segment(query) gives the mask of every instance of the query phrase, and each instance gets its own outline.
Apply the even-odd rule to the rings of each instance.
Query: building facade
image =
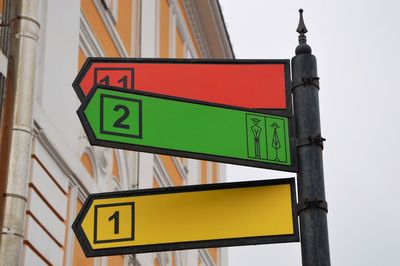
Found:
[[[223,182],[225,178],[225,166],[219,163],[145,153],[91,146],[75,113],[80,104],[71,84],[87,57],[207,58],[230,59],[234,57],[219,4],[217,0],[14,0],[2,0],[3,18],[7,18],[7,8],[17,2],[29,2],[37,12],[36,24],[40,29],[35,50],[31,131],[32,135],[28,166],[29,170],[26,183],[26,211],[24,217],[23,244],[19,250],[21,265],[101,265],[208,266],[227,265],[226,249],[215,248],[92,258],[85,257],[71,229],[71,225],[88,194],[100,192]],[[7,194],[11,176],[1,176],[3,195]],[[9,69],[6,81],[18,74]],[[5,103],[1,107],[4,118],[8,113]],[[4,84],[5,98],[10,86]],[[7,155],[7,149],[2,149],[2,153]],[[7,139],[1,143],[6,147]],[[6,196],[1,201],[6,202]],[[6,212],[4,220],[8,217]]]

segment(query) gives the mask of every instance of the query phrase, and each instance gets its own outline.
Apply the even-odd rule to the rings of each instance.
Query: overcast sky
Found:
[[[400,177],[398,169],[400,165],[400,120],[399,116],[400,80],[400,0],[338,0],[332,1],[310,0],[220,0],[233,47],[238,59],[289,59],[293,56],[297,41],[298,9],[303,7],[305,23],[308,29],[307,40],[317,58],[320,81],[320,101],[322,134],[326,139],[324,154],[325,187],[329,206],[328,221],[332,265],[349,266],[400,265]],[[301,265],[300,243],[280,244],[229,248],[229,266],[290,265]],[[228,179],[232,181],[286,177],[295,175],[236,166],[228,166]]]

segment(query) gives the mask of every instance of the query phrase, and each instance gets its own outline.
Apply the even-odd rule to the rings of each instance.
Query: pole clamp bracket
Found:
[[[305,85],[310,85],[316,87],[319,91],[319,77],[302,77],[302,82],[295,84],[292,85],[292,92],[298,87]]]
[[[320,135],[322,134],[317,134],[319,135],[306,137],[300,138],[298,138],[296,142],[296,146],[299,147],[307,145],[315,144],[319,145],[322,149],[322,151],[324,147],[323,142],[327,140]]]
[[[315,198],[312,200],[308,198],[305,198],[305,199],[299,202],[296,207],[296,212],[298,216],[302,211],[303,211],[307,209],[314,208],[321,209],[328,213],[328,205],[326,201],[322,199],[318,198]]]

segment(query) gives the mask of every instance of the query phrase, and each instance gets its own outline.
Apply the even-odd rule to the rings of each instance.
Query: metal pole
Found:
[[[300,9],[300,21],[297,31],[300,34],[299,39],[299,44],[296,49],[296,55],[292,59],[292,84],[294,108],[294,112],[296,123],[296,136],[298,149],[299,171],[297,180],[298,184],[299,203],[297,209],[300,219],[300,229],[302,258],[303,266],[326,266],[330,265],[330,259],[328,235],[327,222],[327,204],[325,200],[323,165],[322,152],[324,140],[321,135],[318,92],[319,90],[319,84],[317,74],[317,65],[315,56],[311,54],[311,48],[307,43],[305,34],[307,30],[304,24],[302,13],[304,11]]]
[[[40,27],[38,20],[38,0],[17,0],[11,1],[10,24],[11,29],[10,40],[10,49],[6,91],[3,116],[0,134],[1,159],[0,170],[0,176],[3,180],[0,185],[0,223],[2,230],[0,240],[0,265],[17,266],[21,264],[22,247],[24,236],[24,224],[27,199],[28,185],[31,155],[32,131],[32,113],[36,64],[36,53]]]

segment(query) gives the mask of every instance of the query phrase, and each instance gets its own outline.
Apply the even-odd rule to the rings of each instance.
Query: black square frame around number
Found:
[[[142,138],[142,101],[138,99],[134,99],[117,96],[101,94],[100,97],[100,133],[103,134],[107,134],[117,136],[128,137],[140,139]],[[104,129],[104,99],[106,98],[110,98],[134,102],[138,103],[138,127],[139,131],[138,134],[131,134],[116,132],[109,131]]]
[[[96,67],[98,68],[94,68],[94,80],[93,84],[96,85],[108,85],[106,84],[98,83],[97,81],[98,71],[111,71],[126,70],[130,71],[131,77],[129,87],[125,89],[134,89],[134,68],[128,67],[114,68],[100,67]]]
[[[109,243],[126,241],[130,241],[134,240],[135,218],[135,203],[133,202],[127,202],[125,203],[117,203],[109,204],[95,205],[94,208],[94,235],[93,242],[94,244]],[[127,206],[125,205],[131,206],[132,219],[131,226],[131,236],[126,238],[121,238],[109,240],[98,240],[97,237],[97,231],[98,231],[97,227],[98,209],[101,208],[111,207],[122,206]]]

